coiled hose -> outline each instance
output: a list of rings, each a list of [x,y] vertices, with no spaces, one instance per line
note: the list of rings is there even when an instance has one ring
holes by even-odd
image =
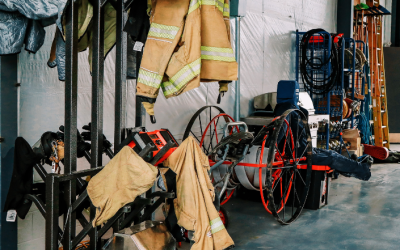
[[[361,141],[364,144],[371,144],[371,140],[370,139],[372,135],[371,127],[369,121],[369,120],[365,114],[363,113],[361,113],[361,114],[357,116],[358,126],[358,128],[362,134]]]
[[[315,56],[315,54],[312,58],[307,57],[307,51],[309,48],[311,38],[316,34],[322,32],[327,32],[322,29],[312,29],[304,34],[300,46],[301,53],[300,70],[301,76],[303,81],[305,90],[314,94],[320,95],[328,93],[335,85],[340,72],[339,55],[337,46],[332,37],[331,54],[329,58],[324,61],[322,57]],[[319,77],[322,73],[327,67],[331,67],[331,74],[323,77]],[[318,74],[318,78],[314,77]]]

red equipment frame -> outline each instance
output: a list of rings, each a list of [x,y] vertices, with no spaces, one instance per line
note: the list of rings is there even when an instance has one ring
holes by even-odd
[[[137,134],[142,135],[147,135],[149,140],[153,142],[155,146],[152,152],[152,156],[155,157],[161,150],[164,147],[168,144],[168,140],[172,140],[175,144],[175,147],[170,148],[154,165],[154,166],[158,166],[160,164],[170,156],[176,149],[179,145],[168,129],[162,129],[153,131],[149,132],[146,132],[142,131]],[[128,147],[134,148],[138,145],[132,140],[132,141],[128,143]]]

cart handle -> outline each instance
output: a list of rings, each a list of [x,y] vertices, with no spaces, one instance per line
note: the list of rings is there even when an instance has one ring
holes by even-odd
[[[232,122],[225,124],[224,129],[224,137],[225,137],[230,134],[229,133],[228,129],[229,127],[238,126],[238,127],[243,126],[246,133],[247,131],[248,133],[248,128],[246,123],[241,121],[236,121],[238,122]]]

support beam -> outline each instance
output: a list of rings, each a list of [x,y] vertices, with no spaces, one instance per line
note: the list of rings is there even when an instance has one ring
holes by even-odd
[[[103,141],[103,91],[104,69],[104,9],[101,4],[102,0],[94,0],[93,2],[93,31],[92,46],[93,50],[92,57],[92,105],[91,140],[91,167],[92,169],[102,165]],[[90,250],[96,250],[101,248],[101,241],[98,236],[98,227],[95,227],[90,233]],[[95,217],[95,213],[90,213],[90,218],[92,221]],[[95,211],[97,209],[92,205],[90,206],[91,211]]]
[[[115,122],[114,145],[114,153],[117,154],[118,145],[120,144],[124,136],[123,130],[126,126],[126,116],[127,84],[126,80],[127,64],[127,33],[123,31],[124,26],[127,19],[127,14],[124,10],[124,0],[117,0],[117,20],[116,27],[117,31],[116,46],[116,54],[115,77]]]
[[[60,189],[59,180],[55,176],[55,174],[49,174],[46,178],[46,218],[45,216],[46,222],[46,231],[45,250],[57,250],[59,247],[58,234],[57,230],[59,226],[59,219],[58,221],[59,213],[59,187]],[[65,230],[62,238],[65,239]],[[65,248],[65,244],[63,249],[69,249]]]
[[[65,147],[64,170],[64,174],[69,174],[77,170],[77,93],[78,71],[78,3],[75,1],[70,1],[66,11],[66,70],[65,93]],[[64,215],[65,228],[63,238],[63,245],[64,249],[72,249],[71,243],[71,239],[75,237],[76,229],[76,216],[74,211],[69,215]],[[67,206],[69,207],[76,200],[76,180],[69,180],[64,185],[64,198]]]
[[[353,29],[354,7],[354,0],[338,0],[337,5],[337,33],[344,33],[344,37],[349,38],[353,38]]]
[[[0,154],[1,158],[0,167],[0,189],[1,211],[3,210],[9,187],[13,170],[14,154],[14,144],[18,134],[18,86],[16,86],[18,74],[18,55],[10,55],[8,56],[0,56],[0,136],[3,140],[0,144]],[[17,222],[6,222],[6,212],[1,212],[0,227],[0,249],[4,249],[17,250]]]
[[[235,111],[234,115],[235,121],[239,121],[240,119],[240,24],[241,18],[242,17],[239,16],[235,17],[235,44],[235,57],[238,64],[238,78],[236,82],[235,89]]]

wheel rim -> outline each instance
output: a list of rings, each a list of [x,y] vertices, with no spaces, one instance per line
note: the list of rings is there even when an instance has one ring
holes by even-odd
[[[189,135],[195,137],[203,151],[207,155],[211,152],[214,147],[223,139],[223,129],[225,124],[231,122],[235,121],[232,117],[227,114],[220,108],[216,106],[205,106],[197,111],[193,116],[189,122],[184,134],[183,139],[184,141]],[[223,205],[233,196],[234,190],[227,190],[224,195],[220,203],[221,207]],[[239,132],[239,127],[235,126],[230,132],[231,135],[235,130]],[[211,178],[213,184],[214,182],[214,178]]]
[[[287,192],[284,192],[282,182],[280,181],[282,173],[282,169],[281,168],[279,169],[275,169],[272,173],[272,190],[276,190],[276,189],[280,190],[281,197],[282,196],[284,196],[282,200],[279,204],[279,207],[276,209],[277,213],[281,212],[289,197],[292,186],[292,183],[289,183],[289,184]],[[259,160],[259,164],[263,164],[263,158],[265,146],[267,135],[266,135],[262,144],[260,156]],[[294,141],[293,135],[290,130],[287,130],[286,136],[289,136],[290,140],[292,143],[292,146]],[[279,161],[283,161],[284,153],[282,153],[282,155],[275,154],[275,160]],[[269,203],[268,199],[264,204],[266,209],[268,213],[272,214],[271,210],[268,207]],[[262,168],[259,168],[259,182],[262,183]],[[284,123],[288,126],[290,125],[289,124],[285,119]],[[293,147],[291,147],[292,149],[293,151]],[[263,196],[262,199],[264,200]],[[285,195],[283,194],[286,193]]]
[[[303,208],[306,201],[311,178],[311,171],[312,167],[311,162],[311,138],[307,120],[304,114],[297,110],[287,110],[280,118],[275,121],[275,126],[268,144],[267,174],[266,179],[266,184],[267,200],[265,200],[261,191],[263,203],[267,211],[271,212],[278,221],[283,224],[289,224],[296,220]],[[297,165],[307,165],[306,170],[299,170]],[[306,140],[305,147],[299,147],[302,140]],[[297,124],[294,120],[298,120]],[[302,129],[299,125],[303,125]],[[265,145],[266,141],[262,143]]]
[[[230,116],[224,113],[220,113],[213,118],[211,120],[207,125],[201,137],[200,144],[199,142],[200,147],[204,150],[207,150],[207,152],[211,152],[214,147],[218,144],[221,139],[223,139],[223,132],[218,133],[219,130],[218,125],[219,120],[225,121],[234,122],[234,119]],[[220,202],[221,206],[228,202],[229,200],[232,196],[235,190],[235,189],[231,190],[227,190],[223,196],[221,201]],[[235,126],[236,131],[240,131],[239,130],[238,126]],[[234,131],[234,129],[233,128],[230,132],[231,135]],[[214,178],[212,178],[212,182],[214,185]],[[209,131],[211,132],[212,130],[212,134],[208,133]],[[209,140],[206,140],[207,137],[209,137]]]
[[[236,189],[232,190],[231,189],[228,195],[228,191],[226,191],[223,201],[222,200],[220,204],[221,206],[227,203],[233,195],[233,193],[234,193]]]
[[[221,118],[225,121],[234,122],[234,119],[230,116],[224,113],[220,113],[222,114],[219,114],[213,118],[211,120],[207,125],[201,137],[200,144],[199,142],[200,147],[203,147],[203,145],[208,144],[205,148],[209,149],[208,150],[212,149],[218,144],[221,139],[223,139],[223,133],[222,131],[218,132],[219,130],[218,123]],[[206,139],[208,135],[209,137],[209,141],[210,142],[206,143]],[[237,132],[238,130],[239,132],[239,127],[235,126]],[[230,134],[234,133],[231,129]]]
[[[222,109],[216,106],[205,106],[197,111],[193,116],[189,122],[184,134],[183,139],[184,141],[189,135],[194,137],[198,142],[204,153],[205,153],[207,156],[223,137],[223,132],[222,130],[225,124],[234,121],[232,117],[224,113]]]

